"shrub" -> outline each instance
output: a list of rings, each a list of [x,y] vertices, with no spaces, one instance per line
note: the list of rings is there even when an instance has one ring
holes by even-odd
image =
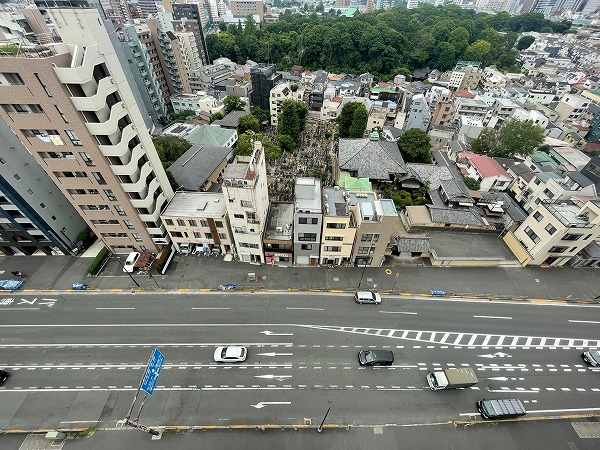
[[[103,247],[87,270],[90,275],[97,275],[104,263],[108,258],[110,254],[107,248]]]

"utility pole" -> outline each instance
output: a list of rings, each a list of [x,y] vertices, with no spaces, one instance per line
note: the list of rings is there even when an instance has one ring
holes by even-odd
[[[139,283],[135,280],[130,272],[126,271],[124,266],[122,262],[121,261],[119,256],[113,253],[113,254],[123,269],[124,272],[128,274],[137,287],[140,287]]]
[[[325,421],[332,407],[332,400],[330,399],[328,399],[328,408],[322,421],[318,427],[317,426],[317,430],[320,434],[322,432]]]

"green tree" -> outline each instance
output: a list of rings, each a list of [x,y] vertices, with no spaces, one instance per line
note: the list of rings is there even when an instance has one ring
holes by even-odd
[[[281,108],[281,113],[278,119],[278,130],[279,134],[289,135],[296,142],[298,141],[300,136],[304,130],[308,113],[308,108],[306,104],[300,101],[288,100],[283,100]]]
[[[431,144],[429,136],[423,131],[416,128],[407,130],[397,141],[397,144],[404,157],[407,162],[422,163],[431,163]]]
[[[265,155],[267,159],[272,161],[280,159],[282,157],[283,151],[280,147],[275,145],[268,140],[267,142],[263,142],[263,145],[265,149]]]
[[[212,114],[211,119],[211,123],[216,121],[219,120],[223,119],[224,117],[223,113],[219,112]]]
[[[348,102],[343,106],[339,116],[338,115],[337,121],[339,125],[339,136],[342,138],[347,138],[350,136],[349,131],[352,125],[354,117],[354,113],[357,108],[362,103],[356,102]]]
[[[259,121],[261,125],[266,122],[268,123],[270,120],[270,114],[268,110],[263,109],[259,107],[256,107],[252,109],[252,113],[251,114]]]
[[[288,152],[292,152],[294,151],[296,146],[295,143],[294,139],[289,135],[285,134],[279,134],[277,137],[277,141],[279,145],[282,150]]]
[[[244,156],[248,156],[252,155],[253,149],[252,139],[249,134],[244,133],[239,136],[236,147],[234,151],[234,155]]]
[[[239,96],[232,95],[228,95],[224,100],[225,114],[229,114],[232,111],[242,111],[246,108],[246,103],[241,100]]]
[[[315,10],[315,12],[322,13],[324,12],[324,5],[322,1],[321,1],[316,5]]]
[[[153,142],[164,168],[167,168],[189,149],[193,145],[184,139],[171,136],[161,136],[153,139]]]
[[[484,40],[478,40],[470,45],[467,49],[465,53],[465,59],[472,61],[478,61],[482,63],[482,65],[487,65],[488,59],[492,45],[488,42]]]
[[[516,119],[508,119],[502,125],[499,130],[495,130],[488,128],[484,129],[478,138],[471,142],[471,148],[474,152],[494,157],[514,158],[516,156],[526,156],[536,150],[544,141],[545,136],[542,128],[534,124],[530,121],[523,121]]]
[[[473,178],[469,177],[463,175],[463,177],[465,184],[468,188],[472,190],[477,191],[480,189],[480,182],[477,180]]]
[[[239,121],[239,125],[240,133],[244,133],[248,130],[250,130],[257,134],[260,130],[260,123],[258,119],[253,115],[248,115],[240,117]]]
[[[188,109],[173,114],[173,120],[178,121],[185,121],[186,118],[195,115],[195,111]]]
[[[522,37],[518,40],[517,46],[517,50],[521,51],[524,50],[528,48],[532,45],[535,40],[536,39],[532,36],[530,35],[526,35]]]
[[[479,136],[470,143],[470,149],[475,153],[485,155],[489,155],[493,153],[497,150],[498,146],[498,135],[495,129],[489,128],[484,128],[481,132]]]
[[[352,124],[349,130],[349,138],[362,138],[364,135],[366,127],[368,120],[368,113],[365,106],[363,104],[359,104],[355,110],[353,116]]]

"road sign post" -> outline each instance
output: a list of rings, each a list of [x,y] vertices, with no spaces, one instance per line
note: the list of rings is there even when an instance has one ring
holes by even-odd
[[[148,395],[153,395],[159,375],[165,360],[165,356],[156,347],[149,360],[144,374],[141,380],[125,420],[125,424],[142,430],[158,436],[159,432],[143,425],[139,424],[139,420],[143,406]],[[131,415],[138,398],[139,394],[142,389],[144,392],[144,396],[137,414],[137,416],[132,422]]]

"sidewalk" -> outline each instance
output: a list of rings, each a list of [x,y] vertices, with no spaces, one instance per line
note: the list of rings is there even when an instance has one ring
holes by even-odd
[[[0,277],[13,278],[9,271],[19,270],[28,275],[23,290],[69,290],[74,282],[84,282],[93,289],[110,290],[118,289],[123,290],[137,289],[136,281],[143,290],[183,290],[217,289],[220,284],[234,283],[241,288],[255,288],[259,290],[340,290],[353,291],[359,288],[405,293],[422,294],[437,289],[456,294],[494,296],[507,296],[555,299],[592,299],[600,294],[599,271],[594,269],[550,268],[438,268],[421,266],[368,268],[346,267],[337,267],[330,269],[323,267],[292,267],[260,266],[237,262],[226,262],[221,258],[186,255],[176,255],[165,275],[154,274],[150,275],[125,274],[116,260],[111,258],[97,277],[86,277],[87,269],[93,258],[80,258],[64,256],[8,257],[0,259]],[[248,272],[254,272],[260,277],[260,281],[246,282]],[[399,276],[396,282],[396,272]]]

